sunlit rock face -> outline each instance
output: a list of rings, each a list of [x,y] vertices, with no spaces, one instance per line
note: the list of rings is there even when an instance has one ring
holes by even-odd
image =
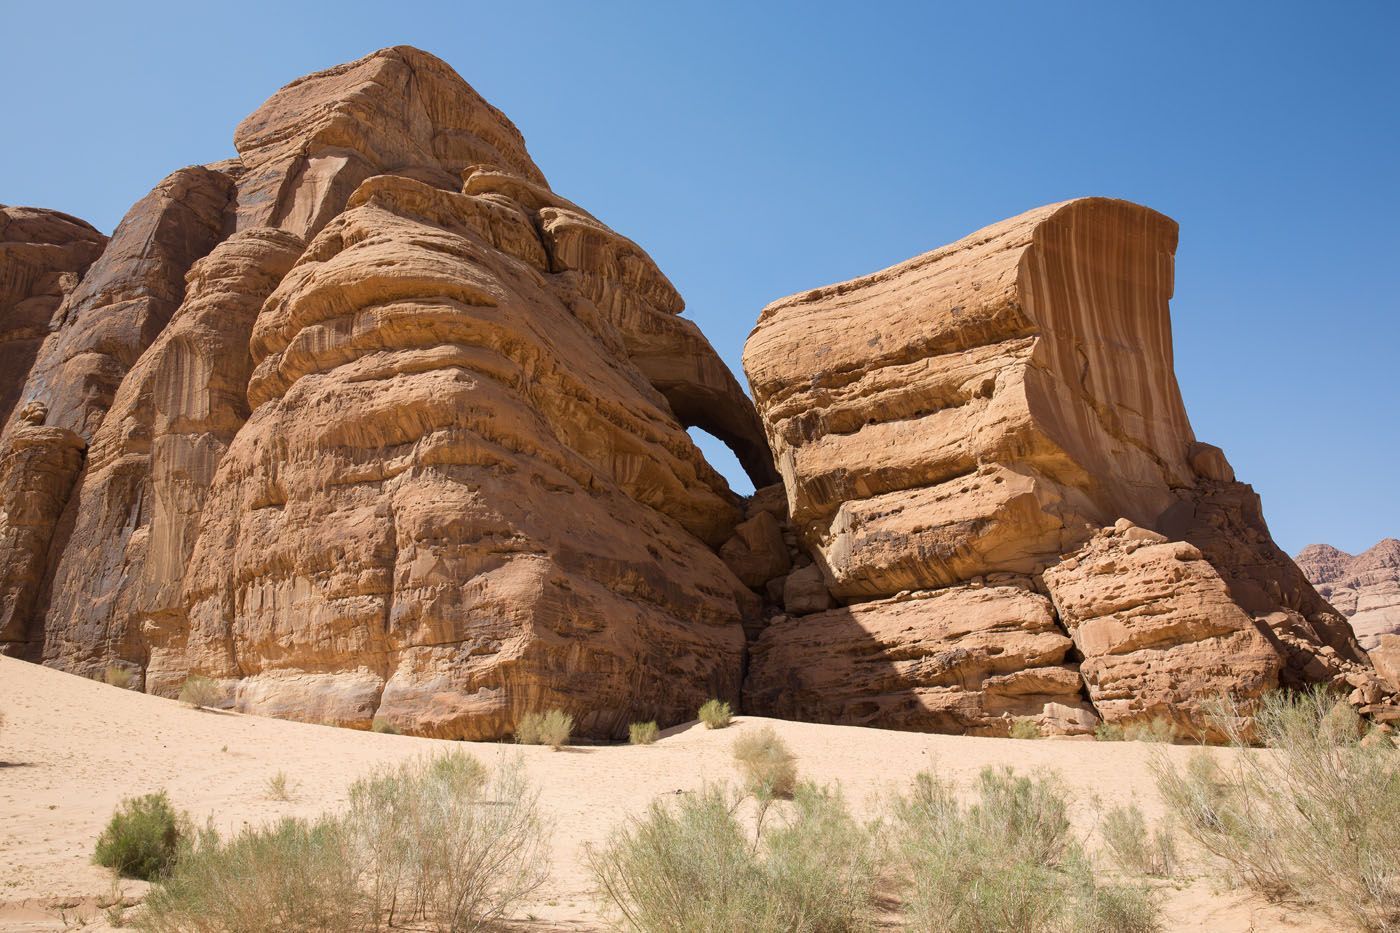
[[[1121,722],[1166,715],[1186,731],[1201,732],[1203,697],[1227,689],[1247,701],[1278,684],[1367,678],[1365,657],[1345,626],[1271,540],[1253,491],[1238,482],[1220,450],[1195,441],[1174,376],[1168,304],[1173,288],[1177,225],[1155,211],[1123,201],[1089,198],[1038,208],[884,271],[781,300],[765,308],[745,347],[744,362],[786,491],[792,523],[841,608],[788,618],[764,631],[750,671],[748,696],[756,711],[785,709],[804,696],[804,715],[828,720],[1004,734],[1015,717],[1033,718],[1049,731],[1087,731],[1098,718]],[[1039,624],[1046,612],[1015,609],[1027,590],[1050,597],[1054,627]],[[1074,639],[1059,649],[1030,651],[1053,631]],[[950,594],[978,586],[975,613]],[[1008,691],[1005,678],[1020,671],[1035,689]],[[970,655],[964,630],[978,634]]]
[[[209,203],[209,241],[187,236],[189,256],[152,255],[138,276],[182,282],[137,322],[86,309],[55,338],[70,347],[98,324],[121,325],[120,364],[102,369],[111,390],[83,401],[64,378],[30,379],[31,397],[54,396],[89,453],[63,518],[48,519],[54,539],[37,603],[6,630],[44,662],[97,677],[112,665],[128,668],[147,691],[174,695],[191,672],[215,678],[238,710],[366,728],[378,717],[407,732],[469,739],[504,736],[523,712],[557,706],[573,711],[581,734],[619,736],[634,719],[684,720],[711,695],[739,701],[745,617],[757,600],[716,554],[742,516],[740,503],[691,442],[685,428],[697,425],[727,440],[760,482],[774,477],[766,442],[752,405],[699,331],[680,316],[683,300],[642,249],[549,189],[514,126],[436,58],[401,46],[292,82],[237,129],[238,159],[176,174],[132,217],[149,217],[151,204],[192,204],[202,178],[224,187]]]

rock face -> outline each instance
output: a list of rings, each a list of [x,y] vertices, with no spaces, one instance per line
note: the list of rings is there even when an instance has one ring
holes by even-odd
[[[683,310],[683,300],[643,250],[549,188],[514,126],[435,57],[399,47],[288,84],[236,130],[237,160],[177,171],[133,209],[65,305],[19,397],[34,404],[0,441],[0,551],[6,648],[88,676],[125,666],[147,691],[173,696],[191,672],[215,677],[236,709],[365,728],[379,717],[410,733],[475,739],[509,735],[519,714],[556,705],[573,711],[582,734],[618,736],[633,719],[683,720],[708,696],[739,700],[745,634],[759,601],[718,554],[744,517],[741,504],[684,433],[696,425],[729,441],[761,484],[775,476],[754,407]],[[745,525],[764,569],[786,567]]]
[[[1316,544],[1306,547],[1296,557],[1297,564],[1319,593],[1346,616],[1362,646],[1368,650],[1376,648],[1383,635],[1400,635],[1400,539],[1386,538],[1361,554],[1353,556],[1325,544]]]
[[[1093,198],[1042,207],[881,272],[779,301],[765,308],[745,348],[744,362],[786,491],[792,524],[840,608],[770,626],[753,657],[747,697],[754,712],[791,710],[778,685],[822,685],[804,694],[808,716],[838,719],[859,708],[872,724],[948,729],[944,697],[930,700],[929,686],[943,683],[949,632],[968,610],[949,595],[978,584],[980,601],[1008,600],[1006,608],[979,610],[989,618],[1033,620],[1038,639],[1063,638],[1057,651],[1024,651],[1025,632],[1006,624],[988,626],[979,637],[999,665],[960,668],[958,729],[1004,734],[1013,715],[1063,721],[1049,709],[1073,705],[1081,693],[1104,719],[1121,722],[1170,713],[1188,731],[1201,731],[1200,702],[1225,687],[1246,701],[1280,682],[1328,681],[1349,688],[1370,675],[1365,657],[1345,626],[1270,539],[1253,490],[1237,482],[1221,450],[1195,441],[1174,376],[1169,316],[1177,227],[1168,217],[1127,202]],[[1021,671],[1037,684],[1010,703],[1003,678]],[[1027,593],[1041,593],[1041,612],[1026,612]]]
[[[82,220],[58,212],[41,209],[0,205],[0,426],[8,422],[53,317],[66,292],[75,286],[78,279],[101,253],[108,239]]]

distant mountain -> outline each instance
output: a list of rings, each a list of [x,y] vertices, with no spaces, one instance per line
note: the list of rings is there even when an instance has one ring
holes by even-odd
[[[1321,595],[1348,618],[1361,644],[1369,650],[1375,646],[1380,635],[1400,632],[1400,539],[1386,538],[1361,554],[1354,556],[1326,544],[1310,544],[1295,557],[1296,562]]]

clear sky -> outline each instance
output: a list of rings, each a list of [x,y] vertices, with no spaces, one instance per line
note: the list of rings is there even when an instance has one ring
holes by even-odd
[[[742,345],[761,307],[774,298],[887,266],[1034,206],[1087,194],[1123,197],[1157,208],[1182,224],[1173,315],[1178,374],[1197,436],[1224,448],[1241,478],[1260,491],[1274,536],[1291,552],[1319,540],[1356,552],[1400,531],[1396,475],[1400,454],[1400,3],[734,3],[474,2],[85,4],[0,0],[5,79],[0,101],[0,202],[65,209],[110,232],[127,207],[173,168],[232,156],[233,126],[286,81],[385,46],[408,43],[440,55],[519,126],[551,185],[644,246],[679,288],[693,317],[737,372]],[[747,491],[731,458],[711,459]]]

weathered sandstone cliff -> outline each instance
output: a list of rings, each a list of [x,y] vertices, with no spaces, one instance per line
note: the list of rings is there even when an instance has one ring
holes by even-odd
[[[1349,631],[1269,537],[1255,494],[1237,481],[1219,449],[1195,441],[1174,375],[1169,315],[1177,226],[1161,214],[1126,202],[1092,198],[1039,208],[882,272],[784,299],[765,308],[745,348],[744,361],[785,488],[792,523],[837,607],[814,615],[788,615],[764,631],[754,652],[747,697],[753,710],[892,726],[1005,733],[1013,717],[1031,717],[1050,731],[1084,731],[1099,718],[1120,723],[1165,715],[1187,732],[1209,731],[1200,707],[1223,690],[1247,701],[1275,685],[1324,681],[1380,696],[1364,655]]]
[[[237,160],[177,171],[129,213],[101,257],[69,296],[19,395],[27,407],[0,439],[0,539],[6,648],[89,676],[126,666],[147,691],[173,695],[191,672],[215,677],[237,709],[363,727],[380,717],[409,732],[476,738],[508,734],[521,712],[557,704],[574,710],[584,733],[615,736],[635,718],[681,719],[712,694],[739,700],[745,623],[758,601],[716,554],[742,517],[740,503],[684,433],[697,425],[729,441],[762,483],[775,477],[754,408],[697,328],[681,317],[682,299],[641,248],[549,189],[516,128],[438,59],[399,47],[291,83],[237,128]]]
[[[1325,544],[1308,545],[1296,557],[1297,564],[1323,597],[1345,616],[1363,646],[1369,650],[1374,649],[1384,635],[1400,635],[1400,540],[1387,537],[1359,555],[1353,556]]]

